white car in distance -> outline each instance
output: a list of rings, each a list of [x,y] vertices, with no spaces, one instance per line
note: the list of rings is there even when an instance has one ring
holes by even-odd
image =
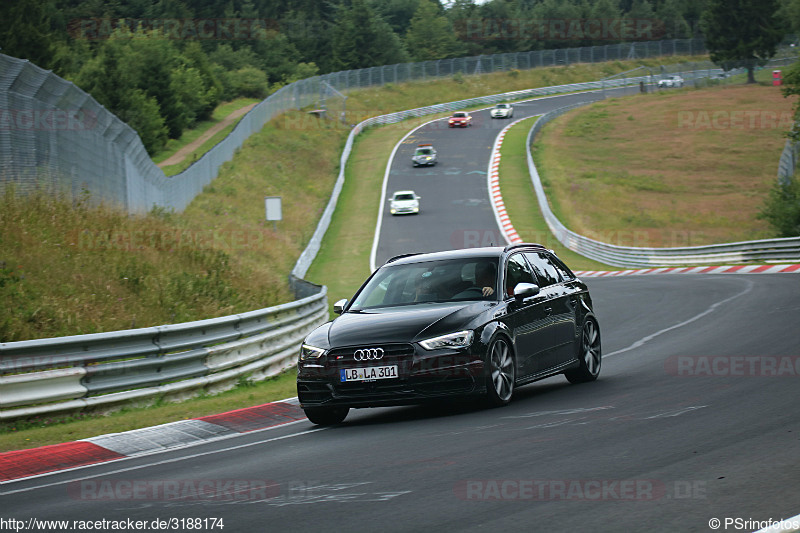
[[[684,86],[684,80],[681,76],[673,75],[665,78],[658,81],[658,88],[676,88]]]
[[[498,103],[492,108],[490,112],[491,118],[511,118],[513,115],[513,105],[506,103]]]
[[[420,205],[419,201],[421,197],[417,196],[413,190],[407,190],[403,191],[398,191],[394,192],[390,201],[390,212],[392,215],[407,214],[418,214],[420,210]]]

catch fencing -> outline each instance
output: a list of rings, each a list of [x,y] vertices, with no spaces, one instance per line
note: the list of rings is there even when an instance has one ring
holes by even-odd
[[[332,90],[340,93],[371,86],[451,76],[457,73],[474,74],[557,65],[652,57],[676,54],[701,54],[706,52],[701,40],[691,39],[619,44],[589,47],[500,54],[392,65],[337,72],[298,81],[285,86],[261,102],[246,114],[227,137],[181,173],[168,177],[149,157],[136,132],[75,85],[26,61],[0,54],[0,184],[14,182],[21,193],[42,187],[76,195],[88,190],[94,200],[120,206],[130,213],[142,213],[157,207],[182,211],[217,175],[222,164],[230,160],[248,137],[262,128],[267,121],[289,110],[322,105]]]

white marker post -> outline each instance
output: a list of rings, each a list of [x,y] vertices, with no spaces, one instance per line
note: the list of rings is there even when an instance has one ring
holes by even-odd
[[[282,208],[281,197],[265,197],[265,201],[266,221],[273,221],[273,228],[276,232],[276,221],[282,220]]]

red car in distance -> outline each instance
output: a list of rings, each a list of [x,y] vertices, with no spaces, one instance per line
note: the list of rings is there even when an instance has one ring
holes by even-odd
[[[448,119],[448,125],[450,128],[457,127],[470,127],[472,124],[472,117],[466,112],[454,112],[452,116]]]

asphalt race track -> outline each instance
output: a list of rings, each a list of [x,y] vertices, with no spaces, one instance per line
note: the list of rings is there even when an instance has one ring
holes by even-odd
[[[4,514],[20,519],[88,520],[223,519],[224,531],[486,531],[637,531],[707,531],[710,518],[775,519],[797,515],[798,443],[800,432],[796,408],[800,353],[796,335],[800,304],[800,284],[795,275],[663,275],[589,279],[602,329],[606,357],[599,382],[573,386],[559,376],[518,389],[514,403],[502,409],[484,409],[471,405],[452,405],[439,408],[403,407],[353,411],[342,426],[318,430],[306,421],[171,452],[120,461],[6,484],[0,488]],[[161,482],[190,487],[210,481],[221,486],[217,495],[193,496],[191,490],[169,499],[153,490],[137,493],[129,488],[137,482],[151,488]],[[235,482],[245,489],[233,494]]]
[[[472,112],[474,126],[467,128],[448,128],[446,118],[431,122],[419,128],[403,141],[394,157],[386,184],[386,200],[380,227],[380,239],[375,251],[376,265],[381,265],[392,256],[408,253],[474,247],[478,245],[505,245],[491,206],[487,182],[487,171],[491,150],[498,133],[513,120],[545,113],[559,107],[587,100],[600,100],[603,96],[601,92],[591,92],[541,99],[515,104],[513,119],[491,119],[488,110]],[[392,216],[389,212],[388,199],[394,191],[412,189],[420,196],[421,214]],[[438,152],[438,164],[431,167],[413,167],[411,157],[419,143],[432,143]]]
[[[143,521],[154,531],[153,520],[170,521],[180,530],[225,531],[710,531],[710,519],[775,520],[800,514],[796,491],[800,474],[800,417],[796,415],[800,372],[800,278],[796,274],[648,275],[588,279],[603,337],[604,365],[598,382],[572,386],[561,375],[519,389],[510,406],[492,410],[465,402],[437,407],[405,407],[353,410],[342,426],[320,429],[305,420],[196,446],[1,484],[0,500],[6,516],[18,520]],[[485,174],[489,147],[500,127],[482,127],[478,112],[472,129],[435,131],[441,164],[430,170],[410,167],[410,148],[429,139],[427,126],[396,156],[389,189],[414,188],[423,198],[421,216],[385,217],[378,262],[392,254],[454,247],[453,235],[468,230],[498,232],[488,200]],[[515,108],[515,119],[560,105],[552,100]],[[474,139],[485,148],[457,151],[465,139]]]

